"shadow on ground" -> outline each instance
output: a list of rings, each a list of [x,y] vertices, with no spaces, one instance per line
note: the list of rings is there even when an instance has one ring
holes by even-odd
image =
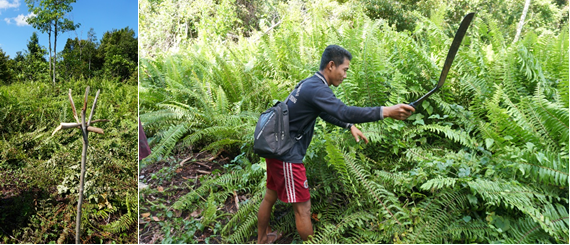
[[[26,186],[22,189],[20,187],[21,183],[12,182],[7,184],[5,181],[0,189],[0,238],[5,239],[14,239],[15,233],[13,232],[22,230],[22,228],[27,227],[31,216],[37,213],[36,208],[38,200],[46,198],[50,195],[45,190],[38,188],[30,188]]]

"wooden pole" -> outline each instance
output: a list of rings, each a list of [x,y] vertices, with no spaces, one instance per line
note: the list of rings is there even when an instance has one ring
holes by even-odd
[[[79,186],[79,199],[77,207],[76,228],[76,244],[80,244],[81,226],[81,221],[82,211],[81,207],[83,202],[84,180],[85,170],[85,166],[87,154],[88,142],[88,133],[85,120],[85,106],[83,107],[81,118],[81,122],[82,120],[81,126],[83,138],[83,145],[81,163],[80,188]],[[86,94],[86,96],[88,92],[88,88]]]

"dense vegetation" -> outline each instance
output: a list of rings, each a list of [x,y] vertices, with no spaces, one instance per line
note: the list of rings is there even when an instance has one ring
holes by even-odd
[[[524,4],[522,0],[496,1],[459,1],[427,0],[411,5],[397,4],[403,1],[325,1],[264,1],[232,0],[211,1],[141,0],[139,6],[141,36],[140,113],[153,153],[140,164],[142,169],[158,162],[168,165],[152,178],[168,176],[182,163],[171,155],[191,150],[230,155],[234,158],[219,171],[166,189],[147,189],[141,192],[141,213],[148,212],[162,228],[152,241],[168,243],[197,243],[196,234],[207,233],[227,243],[255,242],[258,208],[265,189],[265,162],[251,152],[256,118],[276,100],[284,99],[296,83],[317,70],[321,52],[329,44],[339,44],[354,54],[348,77],[334,92],[346,104],[356,106],[377,106],[411,102],[435,86],[454,34],[463,15],[471,11],[477,12],[442,90],[423,103],[420,109],[406,121],[387,120],[358,125],[372,142],[366,145],[356,143],[346,131],[318,119],[315,136],[305,159],[311,195],[315,243],[568,243],[569,142],[568,77],[568,1],[532,1],[521,41],[512,42]],[[292,209],[278,200],[271,226],[298,240]],[[223,206],[238,196],[244,196],[237,212],[226,212]],[[182,189],[188,192],[172,203],[155,197],[176,195]]]
[[[99,78],[137,84],[138,70],[137,39],[133,30],[129,27],[105,32],[99,41],[93,28],[89,31],[86,40],[79,37],[73,39],[68,38],[63,50],[56,57],[56,81],[64,81],[78,79]],[[38,36],[34,31],[27,44],[27,49],[17,52],[16,57],[11,59],[7,54],[0,49],[0,82],[0,86],[18,82],[36,82],[51,78],[48,59],[44,58],[48,53],[47,49],[39,44]]]
[[[79,176],[81,168],[82,133],[74,129],[63,130],[51,135],[61,122],[75,122],[68,97],[70,89],[79,112],[83,106],[84,93],[87,86],[91,88],[87,112],[88,116],[97,90],[101,90],[93,118],[111,120],[93,125],[103,129],[105,134],[89,134],[84,195],[82,210],[81,243],[137,243],[136,221],[138,212],[137,187],[137,110],[138,106],[137,79],[137,40],[131,28],[107,31],[99,42],[92,28],[86,40],[76,38],[67,40],[64,50],[56,55],[56,81],[54,85],[46,48],[41,46],[36,33],[32,35],[25,50],[12,59],[0,50],[0,211],[0,243],[74,243],[75,239]]]
[[[77,130],[63,130],[52,136],[53,132],[60,122],[74,122],[73,115],[67,94],[71,88],[76,106],[81,107],[86,86],[90,86],[92,91],[101,90],[93,119],[108,119],[111,121],[95,125],[104,129],[104,135],[90,133],[82,221],[83,230],[81,238],[83,242],[96,243],[111,241],[127,243],[136,243],[137,187],[137,142],[137,87],[99,78],[86,80],[69,80],[53,88],[50,80],[32,83],[28,82],[18,83],[0,87],[0,174],[2,178],[0,182],[2,212],[0,216],[0,242],[11,243],[27,243],[74,242],[77,195],[82,147],[81,132]],[[91,92],[89,101],[93,101],[95,93]]]

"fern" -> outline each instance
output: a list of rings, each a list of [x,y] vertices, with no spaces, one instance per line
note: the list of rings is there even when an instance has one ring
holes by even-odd
[[[568,233],[569,228],[568,216],[568,212],[567,208],[561,205],[554,206],[547,206],[547,212],[551,212],[547,217],[546,225],[553,228],[556,232],[554,236],[547,240],[548,235],[541,227],[539,224],[532,219],[527,217],[516,220],[518,221],[511,226],[510,232],[513,237],[508,240],[509,243],[533,243],[537,241],[542,241],[546,243],[551,243],[555,242],[562,243],[568,243],[569,234]]]
[[[494,18],[500,11],[480,11],[461,47],[443,88],[424,102],[411,120],[404,121],[386,120],[362,125],[361,129],[372,143],[367,145],[355,144],[347,133],[318,122],[305,162],[311,190],[312,213],[321,216],[314,220],[315,235],[311,243],[483,243],[504,242],[547,243],[567,241],[567,209],[559,208],[568,204],[568,46],[566,30],[541,31],[541,35],[533,35],[530,29],[525,40],[513,46],[508,42],[513,26],[505,25],[504,20]],[[370,107],[406,103],[424,94],[435,85],[457,25],[457,9],[487,9],[497,7],[498,3],[452,3],[443,8],[441,4],[430,18],[417,13],[411,14],[417,21],[415,29],[399,32],[384,19],[373,20],[367,17],[360,3],[352,1],[312,1],[269,2],[271,10],[260,22],[260,29],[245,37],[238,33],[235,37],[218,36],[225,31],[208,28],[219,16],[214,14],[204,19],[191,18],[200,35],[186,40],[186,47],[174,55],[157,55],[151,60],[141,59],[141,119],[149,129],[152,143],[163,154],[170,154],[178,147],[193,147],[199,150],[241,152],[239,170],[207,178],[173,204],[174,209],[192,211],[203,208],[204,202],[223,203],[236,192],[252,195],[222,228],[224,243],[247,243],[255,235],[257,218],[255,214],[265,189],[263,171],[255,170],[247,163],[260,161],[251,148],[253,126],[259,114],[275,101],[284,99],[295,84],[317,70],[321,52],[328,44],[339,44],[354,54],[348,76],[339,88],[332,88],[336,96],[350,106]],[[295,234],[295,219],[289,205],[277,202],[276,210],[287,210],[272,219],[272,228]],[[497,217],[511,224],[511,228],[499,229],[492,219]],[[197,17],[214,9],[218,2]],[[222,214],[218,211],[210,219]]]
[[[347,165],[349,164],[351,172],[357,176],[361,183],[367,190],[369,195],[372,196],[375,201],[382,205],[385,217],[392,219],[400,226],[404,227],[403,226],[407,224],[409,219],[405,213],[401,211],[403,209],[399,205],[397,198],[395,198],[394,194],[389,192],[382,186],[376,183],[367,180],[367,176],[361,168],[356,164],[354,159],[345,153],[344,157]]]
[[[478,143],[465,132],[454,130],[449,126],[433,125],[421,125],[423,126],[418,126],[416,130],[413,130],[419,133],[420,133],[426,130],[433,131],[431,132],[443,133],[446,137],[467,147],[474,148]]]
[[[179,125],[171,127],[165,132],[163,134],[161,142],[156,146],[152,148],[152,152],[150,158],[154,159],[160,156],[168,155],[171,151],[174,146],[183,135],[187,133],[187,129],[186,125]]]
[[[421,184],[420,189],[425,190],[435,191],[436,190],[450,187],[453,188],[458,180],[455,178],[451,178],[447,177],[449,178],[440,178],[432,179],[426,182],[422,185]]]
[[[127,213],[122,215],[116,220],[106,225],[102,226],[102,229],[108,232],[115,233],[119,233],[128,230],[133,227],[133,225],[137,223],[138,219],[138,201],[136,197],[132,195],[127,195],[125,200],[125,204],[127,208]]]
[[[250,199],[246,205],[242,205],[236,214],[234,214],[227,224],[223,227],[222,232],[225,240],[230,241],[234,241],[238,243],[245,243],[246,239],[255,234],[257,227],[257,217],[256,212],[259,203],[262,198],[264,191],[258,190],[254,192],[254,196]]]

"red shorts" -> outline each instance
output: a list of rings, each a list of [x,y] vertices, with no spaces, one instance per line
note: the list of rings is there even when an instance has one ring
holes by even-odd
[[[266,159],[267,169],[267,188],[276,191],[280,200],[286,203],[292,203],[305,202],[310,200],[310,196],[304,164],[300,163],[289,163],[274,159]]]

